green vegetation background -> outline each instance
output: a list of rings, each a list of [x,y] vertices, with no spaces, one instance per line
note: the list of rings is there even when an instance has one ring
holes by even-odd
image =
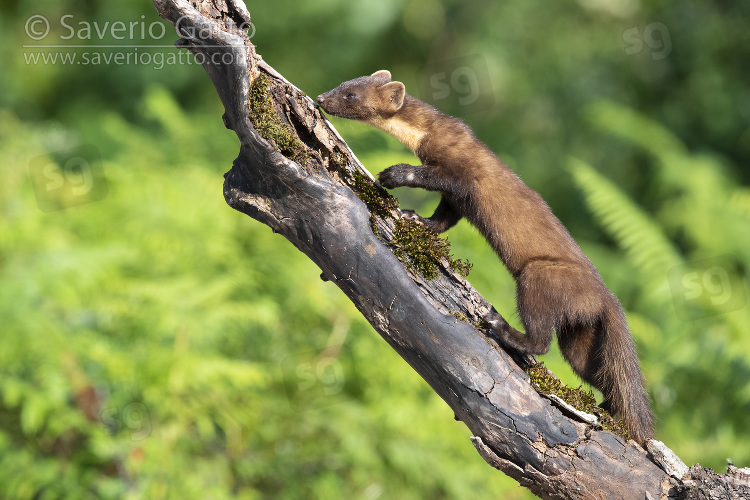
[[[228,208],[222,199],[222,176],[238,152],[237,138],[221,124],[222,107],[203,69],[183,50],[181,62],[165,65],[32,63],[30,54],[177,54],[176,48],[142,49],[131,45],[173,44],[176,34],[120,40],[77,31],[88,22],[161,23],[149,2],[58,1],[14,2],[0,6],[0,159],[0,497],[9,499],[98,498],[330,498],[397,499],[527,498],[530,494],[484,464],[470,444],[468,431],[402,360],[395,355],[332,284],[320,281],[318,269],[268,228]],[[440,108],[461,117],[550,204],[623,302],[637,343],[657,418],[657,434],[689,464],[698,462],[724,472],[727,457],[740,466],[750,466],[750,311],[747,300],[750,253],[750,3],[739,1],[580,0],[576,2],[416,0],[277,2],[249,2],[259,54],[311,96],[347,79],[387,67],[415,96],[432,100],[421,84],[460,74],[483,75],[481,110],[460,103],[470,81],[457,78]],[[478,234],[463,222],[448,233],[456,255],[475,263],[469,280],[515,322],[512,281]],[[378,131],[345,121],[334,122],[372,173],[413,157]],[[76,154],[99,170],[89,204],[78,190],[81,169],[59,170]],[[403,206],[429,212],[436,199],[423,193],[396,191]],[[36,43],[125,44],[131,48],[68,49],[23,47]],[[543,358],[568,384],[579,384],[555,350]],[[40,42],[29,37],[43,26],[29,22],[35,14],[47,17],[52,31]]]

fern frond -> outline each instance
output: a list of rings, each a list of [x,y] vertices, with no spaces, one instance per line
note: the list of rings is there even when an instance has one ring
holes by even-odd
[[[670,131],[656,122],[651,120],[632,109],[612,101],[601,100],[590,105],[584,113],[585,118],[596,127],[623,139],[630,143],[638,145],[655,155],[663,159],[672,155],[685,156],[687,152],[682,142]]]
[[[620,189],[590,166],[582,161],[571,157],[568,161],[568,169],[573,176],[575,184],[583,191],[588,207],[600,225],[617,243],[625,252],[630,262],[646,276],[666,277],[666,269],[680,263],[682,259],[674,246],[665,235],[653,217],[647,214]]]

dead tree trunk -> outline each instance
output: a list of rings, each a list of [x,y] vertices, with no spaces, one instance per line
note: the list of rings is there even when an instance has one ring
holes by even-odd
[[[391,249],[406,249],[397,236],[397,209],[311,100],[259,58],[247,35],[251,17],[241,0],[154,0],[159,15],[173,23],[182,37],[176,44],[193,52],[212,80],[225,108],[224,124],[236,133],[242,146],[231,170],[225,175],[224,192],[227,204],[279,232],[322,269],[321,277],[339,286],[378,332],[431,386],[475,435],[472,440],[483,459],[541,497],[551,499],[750,498],[750,469],[735,469],[723,477],[697,466],[689,470],[673,455],[674,466],[669,467],[670,451],[658,442],[650,442],[649,451],[593,424],[558,398],[539,394],[524,371],[535,360],[506,353],[480,326],[482,316],[492,307],[442,258],[434,278],[426,279],[408,270]]]

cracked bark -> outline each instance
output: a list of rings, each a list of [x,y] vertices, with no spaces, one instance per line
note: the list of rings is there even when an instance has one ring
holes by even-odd
[[[438,279],[427,281],[408,272],[383,242],[393,237],[395,212],[373,220],[381,239],[371,231],[371,213],[353,191],[357,174],[373,179],[311,100],[259,58],[246,33],[251,17],[241,0],[186,1],[182,0],[154,0],[159,15],[177,25],[181,38],[176,44],[194,52],[214,84],[225,108],[224,123],[238,135],[242,147],[230,171],[225,174],[224,193],[228,205],[267,225],[284,236],[323,270],[321,276],[336,285],[348,296],[381,336],[423,377],[473,433],[472,443],[487,463],[510,476],[542,498],[567,499],[720,498],[740,498],[750,496],[745,470],[723,477],[696,466],[685,474],[658,464],[647,450],[605,431],[593,429],[536,392],[522,369],[534,359],[506,352],[484,331],[473,327],[492,306],[444,262]],[[287,158],[255,130],[248,113],[250,84],[261,74],[267,75],[275,112],[305,144],[308,160],[299,164]],[[452,312],[461,313],[469,322],[458,321]]]

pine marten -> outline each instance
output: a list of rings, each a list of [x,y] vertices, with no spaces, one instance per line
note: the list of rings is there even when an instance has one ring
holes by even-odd
[[[407,94],[401,82],[391,80],[390,71],[382,70],[371,75],[350,80],[317,97],[317,103],[329,114],[370,124],[396,137],[422,161],[421,165],[396,164],[382,171],[379,176],[380,184],[389,189],[406,186],[440,192],[442,197],[433,215],[425,219],[412,212],[405,212],[403,216],[420,222],[438,232],[444,232],[464,217],[481,232],[515,279],[518,312],[526,334],[514,329],[495,311],[485,319],[503,343],[522,353],[538,355],[548,352],[554,328],[563,355],[582,379],[600,390],[605,398],[601,406],[622,418],[631,437],[642,444],[653,436],[652,423],[653,418],[634,346],[621,305],[613,293],[606,287],[596,269],[538,193],[531,189],[484,144],[477,139],[470,128],[459,119],[447,115]]]

